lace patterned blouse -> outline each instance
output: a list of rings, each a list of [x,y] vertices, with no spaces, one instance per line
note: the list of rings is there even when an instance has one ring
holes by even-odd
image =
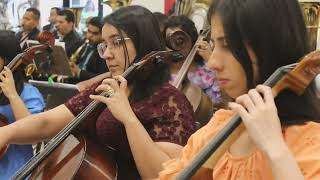
[[[195,131],[194,116],[192,107],[186,97],[175,88],[166,82],[161,87],[157,88],[152,95],[137,102],[131,102],[131,106],[136,115],[147,131],[154,142],[169,142],[181,145],[185,145],[190,135]],[[119,170],[119,175],[118,179],[140,179],[130,148],[124,127],[122,123],[113,117],[110,111],[106,107],[94,112],[89,116],[91,121],[86,121],[85,129],[86,133],[102,146],[110,146],[116,150],[116,159]],[[66,107],[76,116],[78,114],[92,101],[89,97],[90,94],[95,94],[95,89],[98,84],[97,84],[86,90],[81,92],[65,103]],[[80,131],[84,130],[83,126]]]

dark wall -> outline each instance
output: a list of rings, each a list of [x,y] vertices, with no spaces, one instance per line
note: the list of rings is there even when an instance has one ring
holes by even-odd
[[[70,7],[70,0],[63,0],[63,7],[67,8]]]

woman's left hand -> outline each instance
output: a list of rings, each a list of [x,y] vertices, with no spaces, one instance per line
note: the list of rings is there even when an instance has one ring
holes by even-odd
[[[104,91],[110,91],[110,90],[114,92],[108,97],[106,97],[98,95],[90,95],[90,98],[101,102],[107,105],[108,109],[110,110],[114,117],[120,121],[124,124],[128,123],[137,119],[130,105],[127,92],[128,92],[127,83],[126,79],[121,76],[116,76],[112,79],[105,79],[96,89],[97,92]]]
[[[212,50],[209,43],[207,41],[201,40],[199,41],[198,41],[196,45],[197,47],[197,53],[206,61],[208,61],[211,55],[212,51]]]
[[[275,152],[284,146],[285,144],[282,133],[280,121],[277,112],[277,110],[271,88],[267,86],[262,85],[258,85],[255,89],[251,89],[247,94],[239,96],[236,100],[236,103],[229,103],[229,107],[234,111],[240,115],[248,133],[250,137],[258,147],[261,150],[268,154]]]
[[[2,93],[10,100],[11,100],[19,96],[16,90],[15,83],[13,76],[13,75],[10,69],[6,67],[4,67],[4,68],[0,74],[0,81],[1,79],[0,85]]]

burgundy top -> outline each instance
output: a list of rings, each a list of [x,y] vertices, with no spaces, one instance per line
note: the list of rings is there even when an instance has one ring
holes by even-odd
[[[195,123],[193,109],[186,97],[172,85],[165,83],[150,96],[143,99],[137,102],[132,102],[131,106],[136,115],[147,131],[154,142],[169,142],[181,145],[185,145],[189,137],[195,130]],[[118,179],[140,179],[130,148],[124,127],[122,123],[113,117],[110,111],[106,108],[105,108],[91,114],[90,119],[92,123],[86,123],[85,131],[98,143],[104,146],[106,145],[116,149],[116,158],[119,170]],[[90,94],[96,94],[94,91],[98,84],[97,84],[86,90],[81,92],[65,103],[66,107],[76,116],[92,101],[89,97]]]

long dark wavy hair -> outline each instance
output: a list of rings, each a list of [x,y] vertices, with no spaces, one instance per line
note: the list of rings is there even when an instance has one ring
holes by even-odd
[[[279,67],[297,62],[303,56],[309,52],[308,40],[304,21],[299,4],[296,0],[214,0],[208,11],[208,20],[210,21],[213,15],[217,15],[221,18],[224,30],[226,41],[233,56],[237,59],[244,69],[246,74],[248,88],[252,88],[262,83]],[[307,121],[320,121],[320,103],[312,89],[308,88],[302,96],[297,96],[292,92],[288,90],[280,93],[276,100],[277,107],[279,116],[283,125],[301,124]],[[245,44],[251,47],[257,58],[259,74],[258,82],[254,82],[253,73],[253,67]]]
[[[20,47],[19,40],[15,37],[14,33],[10,31],[0,30],[0,57],[5,60],[4,64],[6,65],[18,54],[22,52],[21,48]],[[15,86],[18,94],[20,95],[23,90],[24,84],[26,80],[24,70],[22,66],[19,66],[13,73],[14,80],[15,82]],[[9,103],[8,99],[2,94],[0,96],[0,105],[4,105]]]
[[[104,18],[104,23],[107,23],[115,27],[118,31],[122,39],[123,37],[123,31],[132,40],[136,50],[137,54],[133,62],[134,63],[138,62],[146,55],[152,51],[160,51],[165,50],[164,40],[161,35],[159,25],[157,21],[151,12],[147,9],[143,7],[139,6],[129,6],[127,7],[121,8],[109,15]],[[168,65],[162,63],[158,65],[156,69],[152,69],[152,72],[146,77],[142,79],[137,76],[133,78],[133,82],[129,82],[132,87],[132,91],[129,100],[138,100],[151,95],[154,91],[155,88],[163,83],[168,81],[170,77]],[[125,60],[126,65],[129,64],[128,53],[125,43],[123,43],[124,52],[125,56]]]

